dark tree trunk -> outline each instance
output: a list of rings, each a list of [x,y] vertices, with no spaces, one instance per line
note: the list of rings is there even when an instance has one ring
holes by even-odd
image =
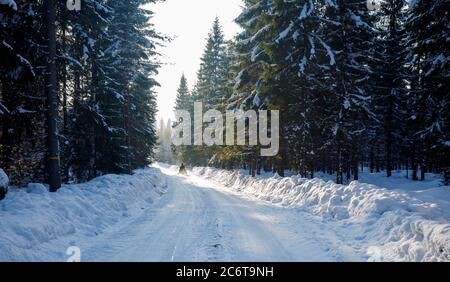
[[[358,161],[356,160],[354,160],[354,180],[359,180],[359,168]]]
[[[351,178],[351,168],[350,164],[347,164],[346,173],[346,178],[348,182]]]
[[[374,163],[374,147],[372,144],[370,151],[370,173],[374,173],[375,166]]]
[[[128,174],[132,174],[131,153],[131,128],[129,120],[130,118],[131,102],[131,98],[127,92],[126,99],[126,101],[124,107],[124,111],[123,115],[125,132],[125,140],[124,140],[126,148],[126,171]],[[207,163],[203,165],[207,167]]]
[[[406,159],[406,165],[405,163],[406,169],[406,178],[409,179],[409,162],[407,158]]]
[[[56,5],[54,0],[45,0],[45,13],[47,32],[47,49],[48,53],[47,57],[45,89],[46,96],[47,116],[47,152],[48,156],[47,165],[48,180],[50,192],[56,192],[61,186],[59,149],[57,127],[57,101],[58,99],[57,86],[56,53],[56,30],[55,26],[56,14]]]
[[[387,71],[387,77],[389,80],[389,86],[387,96],[387,110],[385,118],[385,136],[386,148],[385,146],[386,154],[385,153],[386,161],[386,169],[387,177],[392,177],[392,163],[393,129],[394,107],[394,99],[393,95],[396,83],[395,78],[398,75],[394,69],[392,65],[395,60],[396,54],[394,54],[395,46],[399,43],[395,40],[397,36],[397,23],[395,3],[394,2],[390,2],[391,7],[389,29],[389,67]]]
[[[376,152],[375,161],[376,172],[379,173],[381,170],[380,164],[379,153],[379,148],[377,144],[376,148]]]
[[[66,140],[68,136],[68,126],[69,126],[68,122],[69,118],[68,116],[67,81],[67,70],[66,65],[64,62],[61,67],[62,83],[62,111],[63,119],[62,134]],[[65,146],[62,155],[62,181],[66,184],[69,180],[69,163],[70,149]],[[63,10],[61,27],[62,31],[62,44],[61,48],[62,48],[61,52],[65,54],[67,51],[66,36],[67,22],[65,12]]]
[[[425,176],[426,170],[425,160],[422,160],[421,163],[421,181],[424,181],[425,180]]]
[[[285,175],[285,171],[284,160],[282,159],[278,161],[277,164],[276,172],[282,177],[286,176]]]
[[[414,144],[413,144],[411,152],[411,157],[412,175],[412,180],[417,181],[418,179],[417,171],[418,169],[416,154],[416,149]],[[414,140],[413,142],[415,142]]]
[[[338,184],[343,184],[343,171],[342,156],[341,145],[339,141],[337,152],[338,157],[337,160],[338,163],[337,164],[336,171],[337,169],[336,182]]]
[[[266,172],[266,173],[271,171],[271,159],[267,158],[266,158],[264,162],[264,172]]]
[[[387,133],[386,144],[386,169],[387,177],[391,177],[392,175],[392,131],[390,123],[392,122],[388,121],[389,127],[388,126],[389,129]]]
[[[257,159],[257,168],[256,173],[257,175],[261,175],[262,161],[261,157],[256,157]]]
[[[252,177],[256,177],[256,161],[254,158],[251,162],[251,168],[252,166],[251,171],[251,175]]]

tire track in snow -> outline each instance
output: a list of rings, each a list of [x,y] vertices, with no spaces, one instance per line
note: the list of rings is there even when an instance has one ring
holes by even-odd
[[[268,261],[324,261],[357,260],[359,257],[354,250],[337,236],[334,227],[323,224],[318,219],[295,210],[283,208],[256,201],[231,193],[227,189],[202,178],[194,176],[183,177],[168,168],[160,168],[167,178],[168,191],[157,204],[120,221],[116,226],[92,240],[84,243],[86,261]]]

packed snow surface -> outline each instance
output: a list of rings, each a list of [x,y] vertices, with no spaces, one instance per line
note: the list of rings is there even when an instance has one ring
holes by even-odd
[[[78,254],[81,261],[371,261],[449,261],[449,230],[448,187],[424,190],[416,189],[410,193],[399,190],[388,190],[372,185],[354,182],[347,186],[338,185],[318,179],[309,180],[294,176],[286,178],[267,176],[253,179],[238,171],[226,171],[208,168],[196,168],[185,176],[178,175],[178,168],[160,164],[150,168],[136,171],[133,175],[107,175],[84,184],[66,185],[56,193],[49,193],[43,184],[32,184],[24,188],[12,188],[4,201],[0,201],[0,261],[65,261],[73,259],[73,254]]]

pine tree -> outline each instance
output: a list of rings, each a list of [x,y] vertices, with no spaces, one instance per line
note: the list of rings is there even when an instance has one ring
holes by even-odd
[[[104,121],[98,110],[98,98],[106,85],[106,62],[104,52],[108,36],[105,28],[110,24],[112,17],[112,10],[105,1],[89,0],[83,2],[83,11],[68,11],[65,2],[60,2],[59,9],[59,39],[58,37],[60,91],[61,106],[60,110],[61,120],[60,124],[62,151],[62,175],[64,181],[79,182],[94,178],[97,174],[96,165],[97,145],[96,140],[99,124],[103,125]]]
[[[188,86],[188,83],[186,78],[184,74],[182,74],[177,92],[176,100],[175,105],[175,110],[184,110],[189,111],[193,107],[192,103],[193,103]]]
[[[450,165],[448,161],[450,152],[448,144],[449,137],[449,106],[450,84],[448,79],[450,72],[449,55],[450,57],[449,29],[450,25],[449,18],[450,3],[444,0],[430,1],[419,0],[411,3],[410,8],[410,14],[406,22],[407,35],[409,56],[408,55],[409,67],[411,73],[409,101],[408,101],[412,125],[409,129],[411,160],[413,171],[413,179],[417,179],[417,166],[421,167],[421,179],[425,178],[425,172],[431,170],[430,166],[434,165],[438,168],[448,169]]]
[[[0,63],[1,133],[1,166],[9,176],[12,185],[23,185],[30,181],[41,182],[45,181],[45,109],[43,72],[45,64],[44,58],[45,50],[45,28],[43,18],[43,14],[40,9],[38,1],[30,1],[16,5],[14,1],[8,1],[0,6]]]
[[[372,67],[371,90],[374,95],[372,107],[376,118],[372,119],[373,129],[376,133],[375,136],[382,137],[370,140],[373,145],[384,146],[385,155],[384,160],[387,176],[390,177],[395,164],[399,162],[394,154],[395,151],[399,151],[403,144],[399,142],[402,138],[401,125],[404,116],[402,108],[405,104],[405,82],[407,78],[405,66],[406,62],[404,20],[405,22],[405,3],[401,0],[390,0],[382,3],[381,8],[377,15],[377,20],[378,38],[374,38],[374,42],[373,55],[374,61],[371,65]]]
[[[206,47],[202,56],[200,68],[197,74],[197,80],[191,95],[194,102],[202,102],[204,112],[213,109],[219,109],[223,102],[227,96],[228,90],[229,65],[230,61],[227,56],[227,45],[218,18],[216,18],[207,39]],[[199,146],[189,147],[189,154],[191,158],[190,163],[196,165],[207,165],[217,150],[216,146],[205,148]]]
[[[413,178],[418,180],[417,169],[421,167],[422,176],[434,166],[436,171],[449,165],[434,153],[448,154],[448,142],[447,115],[441,114],[448,112],[447,93],[448,54],[447,31],[448,21],[438,21],[434,19],[446,18],[446,1],[438,1],[434,4],[418,0],[407,10],[404,1],[383,1],[379,11],[368,11],[366,1],[288,1],[246,0],[243,11],[236,21],[244,30],[235,40],[235,52],[230,67],[235,78],[220,109],[281,109],[281,150],[277,157],[264,159],[259,157],[254,147],[244,146],[234,146],[214,149],[214,164],[224,167],[243,166],[251,171],[262,168],[277,171],[281,176],[287,166],[305,176],[313,177],[315,171],[335,173],[338,184],[359,177],[359,166],[369,165],[372,172],[385,170],[389,177],[394,169],[410,165],[413,169]]]
[[[160,163],[161,162],[169,164],[173,162],[172,148],[171,141],[171,135],[172,123],[170,119],[166,121],[163,120],[165,119],[161,119],[159,123],[158,132],[158,140],[157,159]]]
[[[10,176],[13,184],[25,185],[29,182],[44,182],[45,147],[45,101],[44,88],[48,88],[47,94],[51,94],[51,120],[52,149],[61,140],[61,171],[64,182],[81,182],[105,173],[118,172],[130,172],[135,168],[144,166],[151,162],[153,149],[156,139],[154,120],[156,109],[154,88],[158,84],[152,79],[159,65],[156,59],[155,42],[165,39],[156,33],[149,22],[153,12],[142,9],[142,5],[155,1],[134,1],[126,5],[115,0],[85,0],[82,11],[68,11],[64,0],[50,5],[53,18],[48,26],[43,13],[49,11],[42,1],[29,1],[12,6],[13,0],[0,4],[0,53],[2,57],[0,64],[1,122],[2,131],[1,142],[1,165]],[[47,26],[52,28],[52,44],[47,44]],[[57,163],[54,149],[50,156],[51,163]],[[45,84],[46,73],[52,82]],[[52,71],[45,71],[48,62]],[[60,169],[52,169],[54,176]],[[52,60],[47,60],[47,55],[51,55]],[[56,98],[61,103],[56,107]],[[47,53],[47,46],[53,51]]]
[[[371,97],[368,92],[367,83],[370,78],[370,72],[368,59],[373,40],[373,28],[372,20],[367,10],[367,2],[359,0],[353,1],[336,1],[336,6],[327,8],[325,15],[329,21],[323,28],[322,36],[328,39],[330,48],[329,55],[333,62],[329,72],[331,80],[326,90],[328,93],[332,93],[333,101],[329,109],[331,118],[333,144],[336,161],[334,165],[337,177],[337,183],[343,183],[346,172],[348,181],[353,173],[354,179],[358,179],[358,169],[360,150],[364,135],[367,130],[368,119],[372,114],[369,108],[369,104]]]
[[[59,155],[59,144],[57,127],[58,109],[58,103],[57,105],[58,95],[57,73],[56,66],[56,29],[55,25],[56,19],[56,6],[53,0],[46,0],[44,6],[46,11],[45,20],[46,18],[47,40],[47,58],[45,88],[46,96],[47,118],[47,169],[50,192],[55,192],[60,188],[61,184],[59,165],[60,160]]]
[[[104,70],[105,83],[99,91],[96,103],[98,115],[101,119],[98,129],[97,144],[97,169],[100,173],[130,173],[138,164],[150,163],[152,148],[156,141],[156,133],[153,127],[156,108],[153,87],[158,84],[150,77],[156,73],[158,65],[155,61],[155,45],[153,41],[162,39],[148,22],[152,13],[141,8],[142,4],[154,2],[155,1],[133,1],[127,4],[120,1],[109,1],[109,7],[114,11],[108,29],[108,35],[105,41],[104,57],[102,59]],[[112,148],[115,154],[110,154]],[[140,141],[139,138],[146,138]]]
[[[205,110],[216,108],[221,103],[227,92],[227,86],[228,62],[226,56],[226,44],[222,29],[218,18],[216,18],[213,24],[213,27],[208,35],[207,42],[201,61],[200,69],[197,75],[197,80],[195,90],[196,95],[195,100],[203,102]]]
[[[174,110],[188,111],[192,119],[193,115],[193,98],[190,93],[187,80],[184,74],[182,74],[177,92],[176,101]],[[173,147],[173,151],[175,159],[179,162],[187,163],[191,163],[191,158],[193,151],[192,146],[180,145],[182,146]],[[183,120],[176,120],[173,126],[177,126]]]
[[[287,109],[283,122],[287,155],[291,156],[291,168],[299,172],[304,176],[313,176],[317,160],[317,152],[322,145],[320,138],[320,129],[324,127],[319,114],[322,106],[327,104],[321,88],[321,80],[326,76],[322,69],[335,64],[334,55],[320,32],[320,28],[323,24],[324,18],[319,5],[310,1],[299,1],[293,2],[275,1],[273,17],[270,27],[272,36],[267,45],[274,62],[269,66],[275,66],[265,71],[267,77],[273,77],[281,82],[281,86],[285,88],[277,99],[283,99]],[[325,7],[331,8],[335,7],[334,1],[325,2]]]

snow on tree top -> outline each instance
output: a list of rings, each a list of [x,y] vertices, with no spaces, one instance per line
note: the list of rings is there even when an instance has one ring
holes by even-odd
[[[17,5],[14,0],[0,0],[0,5],[6,5],[13,9],[13,10],[17,10]]]

